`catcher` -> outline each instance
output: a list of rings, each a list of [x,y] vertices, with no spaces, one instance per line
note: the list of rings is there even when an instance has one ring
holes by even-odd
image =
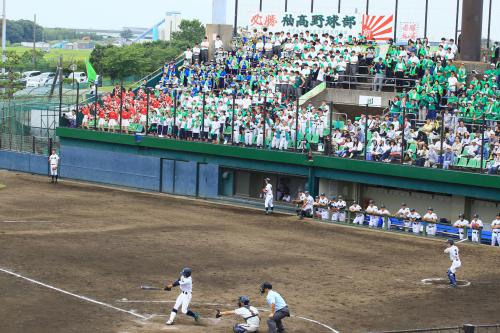
[[[230,311],[222,311],[217,310],[216,318],[220,318],[224,316],[235,315],[239,315],[245,320],[245,324],[236,324],[233,328],[233,332],[236,333],[257,332],[259,328],[260,322],[259,311],[254,307],[250,305],[250,299],[246,296],[240,296],[238,300],[238,308],[234,310]]]

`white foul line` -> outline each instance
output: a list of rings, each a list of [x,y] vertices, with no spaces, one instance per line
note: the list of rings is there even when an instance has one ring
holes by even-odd
[[[96,304],[113,309],[120,312],[127,313],[136,317],[146,320],[148,317],[135,313],[135,312],[119,308],[109,304],[92,299],[88,297],[75,294],[61,289],[41,282],[21,275],[5,269],[0,268],[0,272],[3,272],[12,276],[23,279],[30,282],[59,292],[88,302]]]
[[[2,223],[55,223],[52,221],[24,221],[8,220],[4,220],[6,221],[2,221]]]
[[[175,303],[175,301],[161,300],[134,300],[120,299],[122,300],[118,300],[115,302],[124,303]],[[325,328],[329,330],[334,333],[340,333],[339,331],[325,324],[315,320],[300,316],[295,315],[291,315],[291,317],[293,317],[309,322],[316,324]],[[204,306],[202,305],[209,306],[232,306],[227,304],[209,303],[189,303],[191,304]],[[257,309],[264,312],[268,312],[270,310],[264,309]],[[148,318],[149,319],[153,317],[160,316],[162,315],[153,315]]]

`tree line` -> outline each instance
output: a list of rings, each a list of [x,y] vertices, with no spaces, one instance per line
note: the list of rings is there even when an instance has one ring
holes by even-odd
[[[196,43],[200,43],[205,35],[205,28],[199,20],[183,20],[180,25],[180,31],[172,33],[171,41],[166,42],[162,41],[139,43],[119,47],[111,45],[103,46],[97,45],[91,54],[90,61],[97,73],[101,75],[109,77],[113,80],[123,80],[128,77],[133,76],[143,76],[156,70],[166,62],[174,59],[182,53],[187,47],[191,47]]]
[[[33,42],[34,32],[35,29],[35,37],[36,41],[45,41],[47,42],[59,40],[74,40],[81,39],[84,37],[89,37],[93,40],[102,40],[102,36],[97,35],[93,33],[81,33],[74,29],[62,28],[46,28],[34,23],[32,20],[7,20],[6,25],[6,33],[7,42],[11,44],[26,42]],[[2,28],[0,24],[0,33],[2,32]]]

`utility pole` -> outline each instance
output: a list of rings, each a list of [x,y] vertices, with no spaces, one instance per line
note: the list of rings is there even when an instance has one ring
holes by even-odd
[[[34,68],[36,65],[36,14],[34,14],[33,29],[33,57],[32,59]]]
[[[5,75],[5,70],[6,52],[5,54],[6,48],[6,0],[3,0],[3,9],[2,28],[2,74]]]

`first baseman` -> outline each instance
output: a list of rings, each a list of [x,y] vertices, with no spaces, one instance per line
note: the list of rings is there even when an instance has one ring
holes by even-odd
[[[177,298],[174,306],[171,312],[169,320],[166,323],[166,325],[173,325],[176,316],[180,306],[182,313],[194,318],[197,322],[199,319],[199,315],[189,309],[189,305],[191,301],[192,297],[192,270],[186,266],[181,272],[181,277],[177,280],[171,284],[167,285],[164,289],[170,291],[174,287],[179,286],[181,291],[181,292]]]
[[[258,309],[250,305],[250,299],[246,296],[240,296],[238,299],[238,308],[232,311],[222,311],[224,312],[217,311],[216,318],[219,318],[223,316],[236,315],[241,316],[245,320],[245,324],[238,324],[234,325],[233,330],[234,333],[238,333],[255,332],[259,329],[260,324],[260,320],[259,313]]]
[[[448,247],[443,252],[449,254],[450,259],[452,263],[447,273],[449,279],[450,285],[450,286],[455,287],[457,287],[456,275],[456,271],[460,266],[461,268],[461,262],[459,256],[459,251],[458,247],[454,244],[454,240],[452,239],[448,239],[447,244],[448,242]]]

